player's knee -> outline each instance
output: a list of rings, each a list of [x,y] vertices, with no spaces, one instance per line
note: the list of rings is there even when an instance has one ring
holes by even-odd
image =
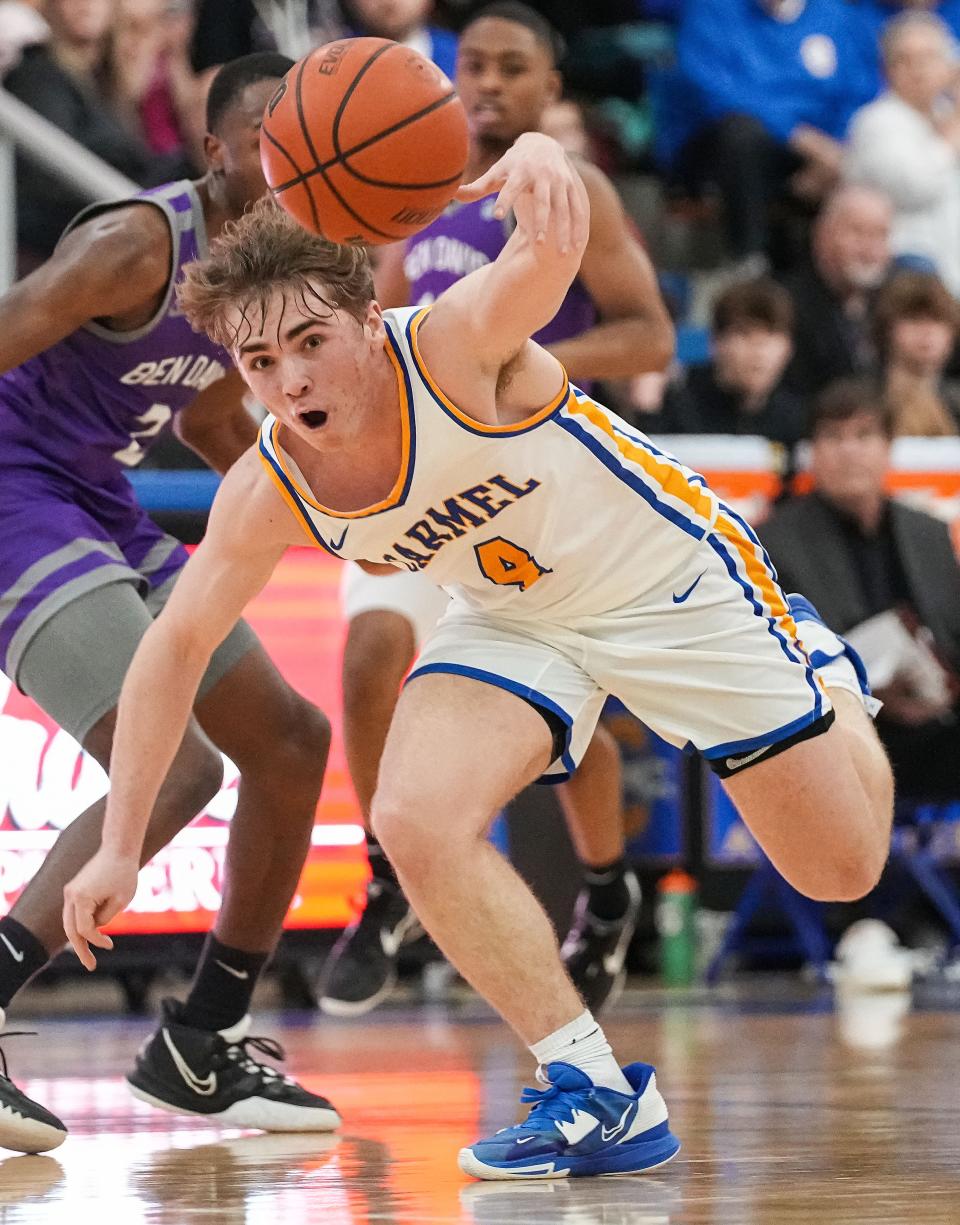
[[[795,887],[812,899],[821,902],[852,902],[860,900],[872,891],[878,884],[886,862],[887,848],[883,840],[879,838],[865,845],[861,842],[855,847],[840,849],[822,861],[815,870],[792,874]]]
[[[280,789],[315,789],[318,793],[323,779],[331,741],[331,726],[328,718],[319,708],[291,691],[288,700],[251,744],[237,754],[235,761],[243,777],[268,780],[271,786]]]
[[[349,715],[363,712],[371,707],[395,701],[402,679],[409,667],[416,649],[412,628],[405,618],[390,612],[367,612],[357,616],[350,623],[343,659],[343,695],[345,712]]]
[[[205,737],[188,732],[175,758],[161,794],[164,806],[187,814],[188,821],[205,808],[219,790],[223,779],[223,761],[221,756]]]

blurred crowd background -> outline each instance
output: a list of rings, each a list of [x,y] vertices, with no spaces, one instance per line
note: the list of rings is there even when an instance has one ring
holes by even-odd
[[[938,438],[942,467],[960,471],[960,376],[960,0],[531,0],[562,33],[564,96],[547,114],[543,126],[572,150],[593,160],[612,177],[655,267],[678,332],[677,356],[667,370],[603,388],[603,397],[648,434],[757,436],[769,441],[785,496],[772,508],[760,532],[788,586],[803,589],[839,631],[863,631],[886,706],[881,721],[905,798],[943,803],[960,801],[960,569],[951,509],[916,509],[888,496],[892,443],[899,438]],[[0,71],[3,87],[143,186],[202,173],[204,96],[217,65],[255,49],[277,48],[297,58],[312,46],[346,33],[381,35],[411,44],[455,77],[457,32],[483,4],[469,0],[0,0]],[[49,256],[64,225],[83,204],[23,156],[17,159],[18,270],[24,275]],[[812,471],[814,490],[791,479],[800,470]]]

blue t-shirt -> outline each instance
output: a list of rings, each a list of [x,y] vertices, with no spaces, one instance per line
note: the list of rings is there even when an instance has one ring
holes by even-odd
[[[793,20],[776,20],[755,0],[687,0],[677,36],[677,69],[659,86],[657,156],[669,165],[687,141],[706,125],[735,112],[750,115],[761,121],[774,138],[784,143],[799,124],[809,124],[840,140],[843,136],[853,112],[877,95],[875,29],[860,6],[843,0],[807,0]]]

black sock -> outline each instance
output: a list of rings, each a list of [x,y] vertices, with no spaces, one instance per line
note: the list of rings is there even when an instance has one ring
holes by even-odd
[[[366,837],[366,848],[373,878],[378,881],[389,884],[395,888],[400,888],[395,872],[386,855],[373,834],[367,832]]]
[[[630,893],[624,876],[629,869],[625,856],[623,856],[609,864],[596,866],[583,866],[584,882],[588,892],[588,901],[587,908],[592,915],[605,922],[612,922],[623,918],[627,912],[630,902]]]
[[[207,937],[189,994],[180,1015],[183,1023],[194,1028],[215,1031],[229,1028],[236,1024],[249,1012],[253,991],[260,973],[271,954],[262,952],[254,953],[238,950],[224,945],[211,932]]]
[[[0,919],[0,1007],[6,1008],[21,988],[50,961],[50,954],[36,936],[20,923],[8,915]]]

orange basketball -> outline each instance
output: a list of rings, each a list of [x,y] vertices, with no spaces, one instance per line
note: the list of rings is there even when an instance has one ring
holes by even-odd
[[[261,161],[268,185],[280,205],[307,229],[341,243],[361,242],[379,244],[405,239],[433,221],[457,192],[467,161],[468,136],[465,112],[449,80],[436,66],[415,51],[384,38],[346,38],[316,48],[291,68],[265,111],[260,141]]]

